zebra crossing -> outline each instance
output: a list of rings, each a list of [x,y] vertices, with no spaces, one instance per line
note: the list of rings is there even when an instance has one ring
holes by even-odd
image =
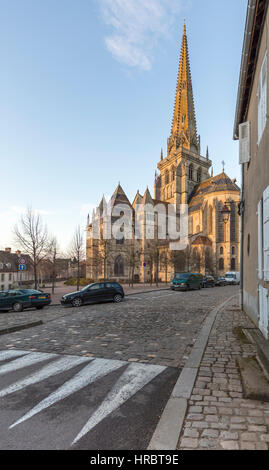
[[[110,382],[106,395],[102,397],[101,401],[96,403],[95,409],[90,408],[90,412],[85,411],[87,402],[83,408],[83,415],[80,419],[82,426],[73,436],[69,444],[70,448],[76,444],[99,424],[140,392],[155,379],[166,371],[167,367],[163,366],[129,362],[118,360],[66,355],[67,356],[42,352],[14,350],[0,351],[0,421],[2,422],[1,415],[6,416],[5,400],[12,396],[15,401],[16,408],[23,411],[13,422],[8,422],[9,439],[12,439],[12,431],[18,429],[27,423],[31,423],[34,417],[39,419],[42,426],[44,427],[42,415],[45,411],[54,409],[67,398],[76,397],[78,392],[85,391],[90,395],[92,385],[97,386],[99,381],[108,378]],[[26,392],[34,386],[43,394],[46,387],[46,381],[53,381],[53,390],[39,401],[36,392],[31,397],[32,406],[25,410],[24,398]],[[68,373],[67,380],[63,380],[63,374]],[[14,408],[14,400],[11,404]],[[2,446],[0,437],[0,449]],[[15,374],[19,374],[18,379]],[[29,449],[31,445],[29,441]]]

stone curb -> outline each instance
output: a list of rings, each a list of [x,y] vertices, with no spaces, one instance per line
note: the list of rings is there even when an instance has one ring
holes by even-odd
[[[239,295],[235,294],[210,312],[205,321],[196,341],[189,357],[181,373],[168,401],[149,444],[148,450],[176,450],[178,442],[184,422],[188,404],[188,400],[191,396],[202,358],[207,345],[210,333],[217,315],[232,299]]]
[[[25,324],[17,325],[15,325],[15,326],[3,329],[0,329],[0,335],[8,334],[11,333],[26,329],[42,325],[43,323],[44,322],[40,320],[40,321],[33,322]]]

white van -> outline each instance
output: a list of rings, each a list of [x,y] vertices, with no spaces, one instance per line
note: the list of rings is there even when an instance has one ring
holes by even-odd
[[[239,285],[240,283],[240,272],[227,272],[225,275],[225,280],[227,284],[234,285]]]

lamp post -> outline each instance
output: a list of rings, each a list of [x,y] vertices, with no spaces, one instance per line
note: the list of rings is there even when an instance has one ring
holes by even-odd
[[[227,225],[228,221],[229,222],[231,211],[227,205],[227,202],[225,202],[225,204],[221,212],[224,224]]]

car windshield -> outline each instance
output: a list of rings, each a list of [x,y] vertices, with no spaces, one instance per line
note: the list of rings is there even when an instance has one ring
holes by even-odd
[[[226,274],[226,278],[230,278],[234,279],[236,276],[233,274]]]
[[[175,278],[179,280],[183,280],[190,277],[190,274],[177,274],[176,273]]]
[[[42,292],[37,290],[31,289],[21,289],[19,290],[21,293],[28,294],[39,294]]]

